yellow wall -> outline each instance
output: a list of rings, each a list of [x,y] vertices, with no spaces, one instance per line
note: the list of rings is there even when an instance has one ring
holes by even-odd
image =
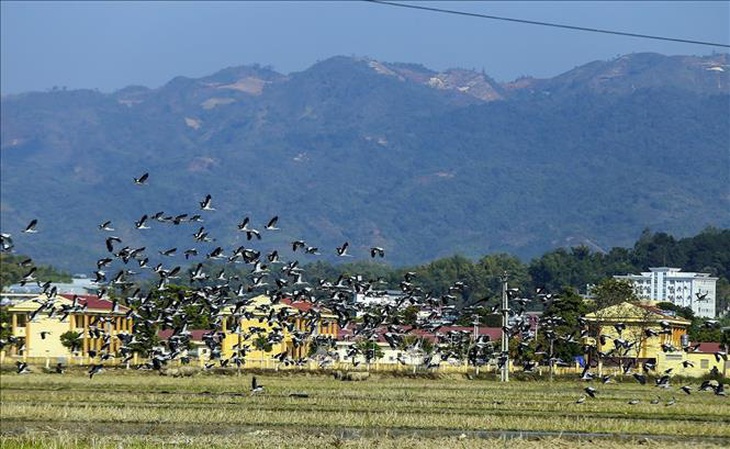
[[[292,359],[298,359],[307,356],[309,349],[308,341],[296,348],[291,334],[285,325],[282,330],[283,338],[280,342],[273,344],[271,352],[256,350],[254,343],[259,334],[266,337],[273,329],[264,318],[267,314],[260,311],[255,311],[256,316],[251,319],[240,318],[241,335],[234,334],[235,324],[229,310],[223,310],[224,317],[222,329],[225,334],[222,344],[221,357],[225,359],[234,356],[234,346],[240,343],[244,348],[247,344],[249,348],[244,355],[247,360],[268,360],[285,351]],[[319,324],[317,330],[319,336],[337,337],[337,323],[334,315],[323,315],[323,319]],[[298,314],[298,310],[294,307],[282,304],[275,304],[273,308],[288,308],[291,313],[290,319],[296,331],[304,331],[306,323]],[[254,304],[259,305],[268,301],[266,297],[261,296],[254,299]],[[264,328],[262,332],[248,336],[252,327]],[[274,327],[280,327],[279,322],[273,322]]]
[[[132,320],[126,318],[120,314],[113,316],[101,310],[89,312],[83,315],[70,315],[60,322],[61,317],[57,314],[52,317],[45,311],[37,314],[32,322],[28,318],[40,305],[38,301],[30,300],[11,306],[8,311],[11,316],[12,332],[15,337],[25,337],[25,348],[22,355],[26,357],[66,357],[73,355],[61,343],[60,336],[68,331],[75,331],[81,333],[82,340],[81,355],[86,355],[89,349],[99,349],[103,343],[101,339],[91,339],[88,330],[89,326],[98,317],[110,318],[113,322],[98,325],[102,330],[107,331],[112,335],[109,352],[113,353],[117,351],[121,343],[115,335],[119,332],[132,330]],[[58,297],[54,301],[58,304],[65,304],[70,305],[71,301]],[[41,332],[48,332],[44,340],[41,336]],[[47,300],[42,295],[39,300]],[[15,348],[10,355],[15,355]]]
[[[672,367],[672,374],[685,376],[700,377],[709,374],[713,368],[717,368],[718,372],[727,376],[729,367],[727,362],[721,358],[718,362],[713,354],[709,353],[697,353],[680,351],[682,352],[663,354],[657,358],[657,367],[661,366],[662,371]],[[694,366],[684,367],[682,362],[686,360],[692,362]]]

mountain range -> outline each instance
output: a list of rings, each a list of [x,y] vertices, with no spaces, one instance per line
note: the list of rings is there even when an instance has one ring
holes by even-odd
[[[261,65],[231,67],[198,79],[179,77],[156,89],[133,85],[112,93],[57,89],[1,97],[0,229],[13,235],[17,252],[72,272],[89,272],[106,252],[99,224],[111,219],[117,236],[130,245],[145,246],[150,252],[179,246],[178,256],[194,242],[192,236],[202,225],[216,240],[205,245],[228,247],[251,244],[236,227],[245,216],[259,229],[275,215],[282,230],[263,235],[262,247],[286,247],[299,238],[320,249],[323,258],[336,259],[335,247],[348,240],[352,256],[369,259],[369,247],[382,246],[391,265],[413,265],[458,253],[471,258],[502,251],[528,259],[556,247],[586,244],[596,251],[632,244],[645,228],[687,237],[708,226],[730,227],[730,63],[728,54],[681,56],[639,53],[586,64],[550,79],[523,78],[501,84],[482,72],[459,69],[438,72],[417,64],[380,62],[369,58],[336,56],[316,63],[304,71],[284,75]],[[151,221],[150,230],[137,230],[133,223],[142,216],[200,214],[199,202],[209,194],[216,211],[202,213],[205,222],[173,225]],[[21,232],[31,219],[38,219],[38,234]],[[132,179],[149,172],[148,185],[136,186]]]

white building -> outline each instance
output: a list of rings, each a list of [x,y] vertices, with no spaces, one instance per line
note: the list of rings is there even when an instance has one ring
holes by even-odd
[[[661,267],[656,267],[637,275],[633,274],[613,276],[614,278],[631,281],[639,298],[659,302],[670,302],[678,306],[690,307],[696,316],[714,318],[716,314],[716,283],[718,278],[712,277],[707,273],[681,272],[681,268]]]

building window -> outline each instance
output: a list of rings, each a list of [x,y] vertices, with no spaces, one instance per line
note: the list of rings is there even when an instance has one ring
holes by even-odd
[[[708,369],[709,367],[709,360],[707,359],[702,359],[700,363],[700,368],[703,369]]]
[[[27,323],[27,314],[17,314],[16,323],[17,323],[17,327],[25,327]]]

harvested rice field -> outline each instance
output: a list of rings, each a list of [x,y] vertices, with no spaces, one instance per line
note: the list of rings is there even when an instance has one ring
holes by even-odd
[[[656,447],[667,448],[730,447],[730,404],[727,397],[694,390],[689,395],[679,389],[683,384],[661,389],[627,380],[610,384],[590,383],[597,391],[593,399],[583,392],[588,383],[579,381],[514,381],[506,384],[490,380],[470,380],[460,376],[431,379],[373,375],[363,381],[342,381],[323,374],[258,372],[255,377],[265,390],[258,394],[250,393],[252,374],[230,375],[205,373],[179,378],[160,376],[153,372],[107,370],[90,378],[82,371],[59,374],[3,372],[0,381],[0,448],[138,448],[159,447],[222,448],[226,447],[287,448],[452,448],[595,448]]]

